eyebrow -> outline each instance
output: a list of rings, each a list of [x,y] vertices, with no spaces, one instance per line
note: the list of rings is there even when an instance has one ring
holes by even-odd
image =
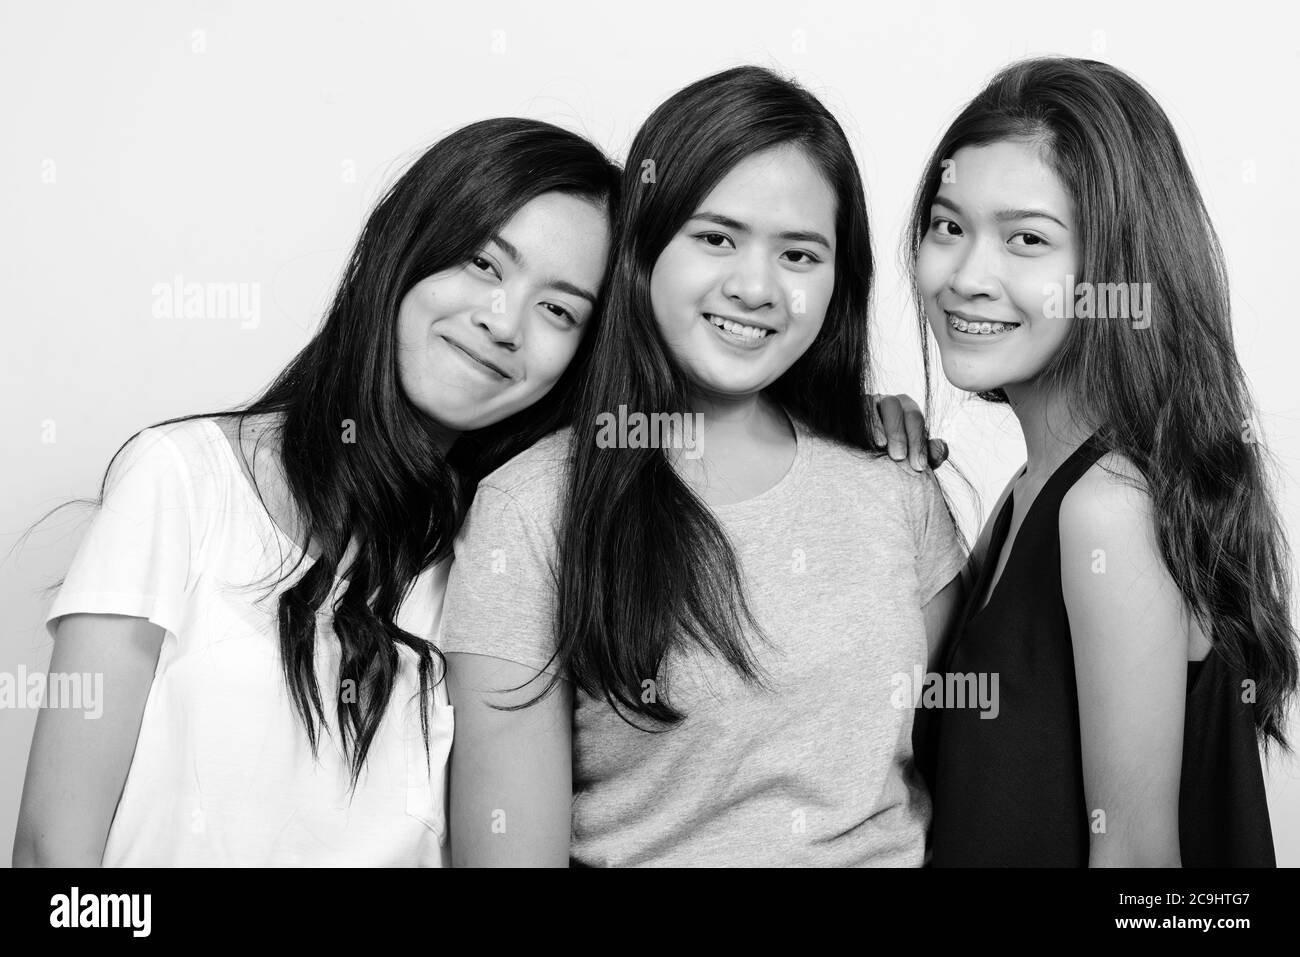
[[[555,278],[550,278],[543,281],[545,286],[586,300],[594,306],[597,298],[595,294],[566,280]],[[499,246],[520,269],[527,269],[524,258],[517,248],[498,233],[493,233],[490,238],[492,242]]]
[[[1044,218],[1052,221],[1068,232],[1069,227],[1057,217],[1043,210],[1035,209],[1002,209],[995,214],[996,222],[1005,222],[1030,218]],[[943,206],[960,216],[966,215],[957,204],[951,200],[936,195],[931,204]]]
[[[718,224],[739,232],[749,233],[753,231],[745,224],[730,217],[706,211],[701,211],[691,216],[690,220],[702,220]],[[793,230],[777,233],[778,238],[785,240],[817,243],[830,250],[832,246],[825,236],[818,232],[809,230]]]

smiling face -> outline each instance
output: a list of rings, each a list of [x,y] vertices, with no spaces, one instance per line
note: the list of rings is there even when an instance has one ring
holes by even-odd
[[[606,210],[588,200],[560,193],[546,193],[525,204],[469,262],[428,277],[413,286],[401,301],[398,320],[399,375],[404,392],[416,407],[448,430],[463,431],[488,426],[537,402],[555,385],[575,354],[591,316],[608,255],[610,232]]]
[[[664,340],[700,395],[731,400],[754,395],[774,382],[811,346],[822,326],[834,286],[836,199],[831,187],[801,148],[785,146],[757,153],[736,165],[711,191],[660,254],[651,275],[650,294],[656,321]]]
[[[1079,259],[1073,205],[1061,181],[1044,160],[1039,145],[1021,140],[1009,140],[959,149],[952,158],[953,182],[943,182],[930,208],[930,226],[919,248],[916,266],[917,281],[930,327],[938,343],[945,375],[956,387],[973,392],[984,392],[1033,380],[1059,352],[1072,320],[1054,317],[1047,308],[1050,288],[1063,289],[1068,277],[1078,272]]]

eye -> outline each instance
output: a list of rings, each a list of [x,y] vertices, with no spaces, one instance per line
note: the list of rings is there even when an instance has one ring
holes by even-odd
[[[578,325],[578,321],[575,315],[567,309],[555,303],[544,302],[541,305],[555,316],[565,319],[569,325],[574,326]]]
[[[697,233],[694,237],[712,248],[727,248],[726,244],[730,244],[731,240],[725,234],[714,232]]]
[[[955,238],[961,236],[962,232],[960,226],[951,220],[940,217],[936,217],[931,220],[930,227],[931,231],[942,237]]]
[[[481,255],[475,255],[470,258],[470,262],[473,267],[481,272],[487,273],[498,279],[502,278],[495,265],[489,260]]]
[[[798,265],[807,265],[816,264],[822,262],[822,259],[804,250],[791,250],[783,255],[794,257],[803,257],[803,259],[797,260],[792,259],[791,261]]]
[[[1040,247],[1049,245],[1044,237],[1034,233],[1022,231],[1013,235],[1010,241],[1014,243],[1014,240],[1018,237],[1025,237],[1025,242],[1016,244],[1031,247]]]

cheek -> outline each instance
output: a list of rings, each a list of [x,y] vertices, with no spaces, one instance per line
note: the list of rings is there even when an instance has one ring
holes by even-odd
[[[711,287],[711,271],[707,261],[696,255],[681,242],[674,240],[665,249],[656,262],[651,276],[650,289],[651,304],[660,326],[671,327],[687,324],[699,299]]]
[[[397,329],[397,335],[399,343],[404,344],[415,339],[417,335],[417,329],[424,324],[424,319],[429,311],[424,291],[418,284],[404,296],[399,306]]]
[[[789,307],[793,318],[803,319],[804,324],[812,329],[814,335],[822,326],[831,303],[835,284],[835,275],[833,270],[826,270],[807,283],[794,283],[787,292]],[[800,312],[800,293],[802,293],[802,316]]]
[[[538,397],[545,391],[549,391],[569,367],[581,343],[585,330],[575,330],[567,332],[552,327],[540,326],[533,334],[529,352],[527,384],[533,396]]]
[[[917,254],[916,267],[916,281],[922,297],[928,300],[933,299],[940,291],[950,272],[947,268],[943,254],[928,243],[923,243]]]
[[[1062,288],[1065,276],[1052,269],[1030,270],[1012,282],[1007,282],[1004,286],[1021,318],[1026,321],[1039,348],[1048,352],[1054,352],[1066,338],[1072,320],[1048,314],[1049,288]]]
[[[397,333],[400,344],[418,344],[426,341],[432,324],[464,308],[469,301],[469,281],[460,269],[427,278],[416,284],[403,298],[399,307]]]
[[[829,268],[821,268],[805,274],[788,275],[782,279],[782,291],[784,298],[784,309],[788,323],[786,343],[799,345],[801,351],[811,345],[823,328],[833,297],[835,282],[835,271],[832,264]]]
[[[400,387],[408,397],[419,406],[421,397],[430,391],[438,377],[432,364],[439,361],[432,339],[437,323],[464,308],[469,301],[469,281],[462,270],[452,270],[422,280],[410,289],[400,302],[396,327],[397,366]]]
[[[1041,332],[1036,338],[1041,344],[1043,357],[1048,360],[1056,356],[1062,349],[1070,331],[1070,325],[1075,320],[1050,318],[1039,320]]]
[[[416,290],[412,290],[403,300],[399,310],[396,334],[398,372],[400,385],[408,397],[413,397],[419,390],[419,359],[425,352],[428,338],[429,312],[418,297]]]

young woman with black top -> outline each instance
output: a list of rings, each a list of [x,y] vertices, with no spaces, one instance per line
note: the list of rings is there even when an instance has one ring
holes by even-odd
[[[931,861],[935,866],[1273,866],[1275,862],[1258,744],[1287,746],[1282,723],[1298,680],[1289,557],[1269,487],[1245,381],[1234,351],[1224,263],[1213,227],[1169,120],[1148,93],[1128,76],[1104,63],[1038,58],[1006,68],[961,112],[932,155],[916,198],[909,238],[921,322],[937,339],[945,374],[957,387],[1012,405],[1024,435],[1029,461],[1004,491],[972,557],[978,575],[959,628],[941,660],[947,688],[957,675],[997,676],[996,718],[974,708],[921,708],[915,734],[934,798]]]

